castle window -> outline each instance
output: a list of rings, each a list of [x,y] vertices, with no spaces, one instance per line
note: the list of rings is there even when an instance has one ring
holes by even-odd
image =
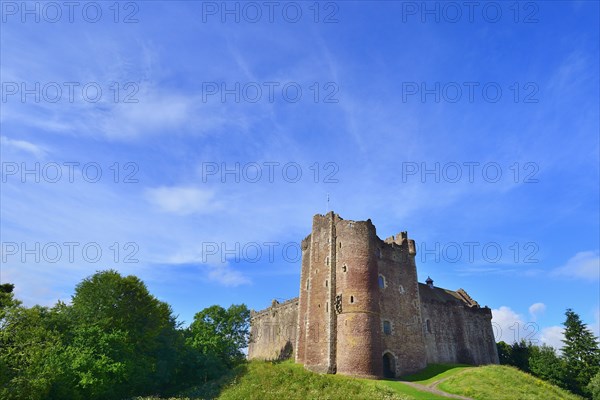
[[[378,282],[379,288],[384,289],[386,285],[385,283],[385,279],[383,275],[379,275],[378,278]]]
[[[426,320],[426,325],[427,333],[432,333],[431,323],[429,319]]]
[[[309,284],[310,280],[308,279],[307,278],[306,285],[306,290],[309,290]]]
[[[341,250],[342,246],[342,244],[340,241],[339,243],[339,247]]]
[[[325,287],[328,287],[328,280],[325,280]]]
[[[354,297],[352,296],[350,296],[350,303],[354,303]]]
[[[384,320],[383,323],[383,328],[384,334],[389,335],[391,335],[391,325],[390,321]]]
[[[329,309],[328,302],[326,302],[326,312],[329,312]]]
[[[347,266],[344,264],[342,268],[343,273],[344,272],[347,272]]]
[[[329,257],[326,257],[326,265],[329,266]]]

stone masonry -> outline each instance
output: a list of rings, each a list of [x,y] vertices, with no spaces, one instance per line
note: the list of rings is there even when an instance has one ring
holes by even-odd
[[[415,259],[416,251],[415,244],[404,232],[384,240],[377,237],[375,226],[369,221],[349,221],[331,212],[325,215],[314,215],[312,231],[302,242],[302,262],[299,297],[280,303],[274,300],[271,307],[251,314],[251,337],[248,353],[249,358],[273,360],[294,356],[296,361],[312,371],[324,373],[335,373],[368,378],[395,377],[423,369],[430,363],[464,363],[476,365],[499,362],[491,322],[491,310],[478,304],[462,289],[455,291],[435,287],[431,278],[424,284],[418,283]]]

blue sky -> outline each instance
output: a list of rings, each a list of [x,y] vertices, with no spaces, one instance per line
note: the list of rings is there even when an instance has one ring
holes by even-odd
[[[599,8],[597,2],[482,2],[471,10],[461,2],[282,2],[270,9],[263,3],[183,1],[83,2],[71,10],[65,2],[2,2],[1,46],[1,131],[2,179],[1,203],[2,282],[15,282],[17,296],[29,305],[68,300],[77,282],[98,270],[110,268],[141,277],[156,296],[172,305],[182,322],[189,323],[196,311],[213,304],[245,303],[256,310],[268,306],[271,300],[297,297],[299,274],[298,243],[310,232],[312,215],[332,209],[348,220],[372,219],[381,239],[405,230],[417,242],[419,281],[431,276],[440,287],[467,290],[477,301],[493,309],[498,338],[511,342],[516,335],[559,345],[565,308],[574,308],[598,335],[599,281]]]

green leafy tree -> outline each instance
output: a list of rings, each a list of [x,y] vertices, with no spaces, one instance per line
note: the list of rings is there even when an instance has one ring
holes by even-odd
[[[0,309],[13,305],[20,303],[14,299],[14,293],[13,295],[14,288],[14,284],[7,283],[3,284],[0,284]]]
[[[513,365],[512,362],[512,355],[511,353],[512,349],[510,345],[503,341],[501,341],[497,343],[497,347],[499,359],[500,364],[505,365]]]
[[[69,377],[68,369],[64,361],[64,333],[58,327],[59,312],[56,307],[51,309],[45,307],[35,306],[31,308],[19,306],[10,308],[5,314],[2,328],[0,332],[0,366],[1,370],[0,379],[0,399],[44,399],[65,398],[78,399],[72,392],[73,381]]]
[[[221,361],[228,369],[246,359],[241,349],[247,347],[249,332],[249,323],[250,313],[247,307],[243,305],[231,305],[228,309],[215,305],[205,309],[195,315],[194,320],[189,328],[188,344],[204,355],[203,362],[209,364]]]
[[[115,271],[103,271],[90,276],[77,285],[71,306],[59,301],[53,308],[35,306],[30,308],[24,307],[13,296],[14,285],[0,284],[0,398],[10,400],[47,400],[120,399],[149,394],[170,395],[227,374],[227,370],[244,359],[243,348],[247,346],[249,313],[245,305],[230,307],[226,310],[218,306],[211,307],[197,314],[191,328],[182,329],[175,321],[170,307],[150,294],[141,280],[133,276],[122,276]]]
[[[177,369],[175,363],[176,357],[176,323],[169,305],[159,301],[149,293],[143,282],[135,276],[122,276],[114,270],[95,273],[77,285],[72,301],[72,310],[76,324],[73,334],[73,343],[69,350],[74,361],[73,367],[78,377],[78,386],[82,388],[86,398],[94,399],[98,398],[107,399],[157,392],[171,384]]]
[[[579,316],[571,309],[566,309],[566,319],[564,323],[565,327],[562,352],[566,365],[568,373],[567,378],[568,387],[574,392],[580,394],[589,394],[587,387],[592,378],[597,374],[600,369],[600,348],[598,344],[597,339],[581,320]]]
[[[8,342],[9,338],[5,333],[6,327],[8,323],[6,316],[10,313],[10,309],[16,307],[20,304],[15,300],[13,295],[14,285],[8,283],[0,285],[0,348],[4,349],[0,353],[0,388],[5,388],[12,377],[14,373],[11,368],[10,358],[8,352],[9,348],[9,344]]]
[[[546,345],[540,346],[532,346],[530,350],[529,363],[529,367],[532,374],[555,385],[566,388],[566,384],[565,380],[566,374],[566,365],[563,359],[558,356],[554,348]]]
[[[512,344],[511,349],[511,365],[513,365],[525,372],[531,372],[529,365],[529,361],[533,345],[529,342],[526,342],[523,338],[520,342],[516,342]]]
[[[598,372],[590,381],[587,387],[588,391],[591,395],[593,400],[600,400],[600,372]]]

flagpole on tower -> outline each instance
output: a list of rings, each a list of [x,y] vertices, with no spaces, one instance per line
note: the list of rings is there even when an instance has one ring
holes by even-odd
[[[330,208],[329,207],[330,197],[328,192],[327,194],[327,206],[326,213],[329,212]]]

